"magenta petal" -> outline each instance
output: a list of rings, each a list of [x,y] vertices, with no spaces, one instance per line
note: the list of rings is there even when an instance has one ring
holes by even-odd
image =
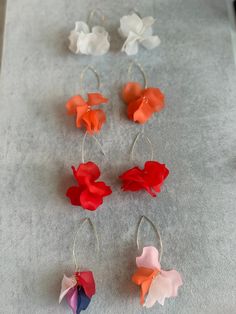
[[[76,314],[78,299],[78,295],[77,286],[69,290],[66,296],[67,302],[71,309],[72,309],[73,313],[74,314]]]
[[[158,251],[155,247],[151,246],[147,246],[149,247],[144,247],[143,250],[142,255],[136,258],[136,261],[137,267],[143,267],[153,269],[159,269],[159,271],[161,267],[159,261],[159,255]]]
[[[161,271],[161,273],[153,280],[148,293],[144,306],[148,308],[152,307],[156,302],[157,301],[162,305],[164,305],[165,298],[173,297],[177,296],[178,287],[182,285],[182,279],[179,273],[175,270],[170,270],[172,271]]]

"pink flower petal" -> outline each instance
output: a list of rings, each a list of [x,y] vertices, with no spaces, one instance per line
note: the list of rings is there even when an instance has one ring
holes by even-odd
[[[76,314],[78,299],[78,293],[77,286],[76,286],[69,290],[69,291],[66,296],[67,302],[71,309],[72,309],[73,313],[74,314]]]
[[[136,261],[137,267],[143,267],[153,269],[159,269],[160,271],[161,267],[159,261],[159,255],[158,251],[155,247],[151,246],[147,246],[149,247],[144,247],[143,250],[142,255],[136,258]]]
[[[177,295],[178,287],[182,285],[182,279],[179,273],[175,270],[170,270],[172,271],[161,271],[161,273],[153,280],[148,293],[144,306],[148,308],[152,307],[156,302],[157,301],[162,305],[164,305],[165,298],[174,297],[178,296]]]
[[[74,276],[70,277],[68,277],[64,275],[62,281],[61,286],[61,290],[59,298],[59,304],[68,292],[71,289],[77,284],[76,279],[75,280]]]

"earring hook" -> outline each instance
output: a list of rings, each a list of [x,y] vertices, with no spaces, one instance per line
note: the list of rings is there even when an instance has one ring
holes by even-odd
[[[150,147],[151,155],[151,159],[150,159],[152,162],[154,154],[153,147],[153,145],[150,139],[144,134],[143,129],[142,131],[138,133],[134,140],[133,144],[132,145],[130,156],[130,158],[134,163],[134,150],[137,143],[141,135],[143,136],[143,137],[149,145]]]
[[[97,89],[99,90],[101,85],[100,82],[100,77],[98,73],[95,69],[95,68],[89,65],[85,67],[82,71],[80,75],[80,80],[79,82],[80,88],[82,92],[84,91],[83,84],[85,73],[89,70],[93,73],[96,78],[97,82]]]
[[[86,131],[83,138],[81,151],[81,155],[82,163],[86,162],[85,161],[85,157],[84,159],[85,153],[85,148],[84,150],[85,144],[85,142],[87,135],[88,132]],[[105,156],[105,153],[102,147],[102,146],[96,137],[93,135],[92,137],[95,141],[99,147],[103,155]]]
[[[149,218],[144,215],[140,218],[137,228],[136,237],[136,243],[138,251],[140,249],[139,238],[140,228],[142,224],[144,221],[145,220],[150,224],[154,231],[159,241],[160,246],[159,261],[161,261],[163,250],[163,246],[160,234],[158,230],[154,224]]]
[[[139,63],[136,61],[132,61],[129,66],[128,69],[128,81],[131,81],[131,73],[134,66],[135,65],[140,71],[143,77],[144,83],[144,88],[147,88],[147,78],[144,70],[140,63]]]
[[[78,271],[79,269],[79,267],[76,255],[76,243],[79,232],[84,225],[85,223],[89,223],[92,228],[96,241],[96,243],[97,253],[98,253],[100,249],[99,246],[99,241],[97,231],[95,226],[92,222],[90,218],[85,218],[79,227],[75,235],[73,243],[73,251],[72,249],[73,260],[75,267],[75,271]]]
[[[91,27],[91,22],[92,18],[96,15],[101,21],[101,25],[104,26],[105,22],[105,16],[100,9],[93,9],[95,10],[91,10],[88,16],[87,22],[90,27]]]

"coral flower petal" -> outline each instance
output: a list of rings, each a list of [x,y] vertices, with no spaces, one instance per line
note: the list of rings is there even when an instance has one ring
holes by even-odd
[[[152,107],[151,107],[147,98],[145,97],[141,97],[136,100],[128,104],[128,118],[132,120],[141,124],[143,124],[150,118],[154,111]]]
[[[128,82],[124,87],[122,93],[122,97],[126,104],[130,104],[128,103],[132,102],[138,98],[142,95],[142,88],[140,83],[136,82]]]
[[[160,112],[164,107],[164,102],[165,98],[163,93],[157,88],[148,88],[143,91],[143,95],[147,98],[150,105],[153,109],[156,112]]]
[[[88,132],[88,133],[92,134],[97,132],[101,129],[102,125],[106,122],[106,116],[104,112],[102,110],[98,109],[99,110],[93,110],[89,111],[83,115],[82,119],[86,129]]]
[[[75,95],[77,96],[74,96],[69,99],[66,104],[67,114],[70,115],[75,115],[77,112],[76,108],[78,107],[76,106],[85,106],[85,105],[87,106],[86,102],[84,100],[80,95]]]
[[[102,95],[103,94],[97,93],[89,93],[88,96],[88,100],[87,102],[89,106],[99,105],[105,103],[109,102],[107,101],[109,100]]]
[[[82,123],[82,118],[84,115],[88,110],[88,105],[86,104],[82,105],[80,105],[76,107],[76,125],[79,129],[80,128],[82,124],[81,121]]]

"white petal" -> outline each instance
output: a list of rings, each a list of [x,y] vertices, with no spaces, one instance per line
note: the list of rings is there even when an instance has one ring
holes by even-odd
[[[109,35],[105,28],[101,26],[94,26],[92,29],[92,33],[101,34],[103,34],[107,36],[108,38]]]
[[[75,21],[75,28],[74,30],[79,33],[80,32],[84,32],[85,34],[89,33],[89,27],[85,22],[81,21],[77,21],[76,23]]]
[[[72,30],[74,31],[71,31],[69,37],[68,36],[69,42],[69,48],[72,52],[76,54],[79,53],[79,49],[77,47],[77,43],[79,35],[76,31]]]
[[[143,25],[143,31],[147,30],[149,28],[154,24],[155,20],[152,16],[147,16],[149,17],[145,17],[142,19]]]
[[[160,45],[160,40],[158,36],[149,36],[145,38],[140,40],[140,42],[146,49],[150,50],[155,48]]]
[[[157,301],[162,305],[164,305],[165,298],[173,297],[177,296],[178,287],[182,285],[182,280],[180,275],[177,271],[173,270],[169,271],[161,271],[161,273],[153,280],[148,293],[144,306],[148,308],[152,307],[156,302]]]
[[[87,34],[81,34],[79,37],[78,43],[79,47],[81,53],[88,55],[92,55],[96,56],[105,54],[109,49],[110,48],[110,44],[108,39],[108,35],[101,33],[91,33]]]
[[[123,16],[120,20],[120,27],[118,30],[120,34],[123,38],[127,38],[128,37],[130,32],[132,32],[136,34],[140,34],[142,31],[143,27],[143,23],[141,19],[137,14],[133,13],[133,14],[127,16]]]
[[[136,35],[132,33],[131,33],[126,40],[123,45],[123,46],[121,50],[122,51],[126,52],[127,55],[133,55],[137,54],[138,50],[138,43],[139,37]]]
[[[64,275],[62,281],[61,286],[61,290],[59,298],[59,304],[71,288],[73,288],[77,283],[75,278],[73,277],[75,276],[69,277],[68,277]]]

